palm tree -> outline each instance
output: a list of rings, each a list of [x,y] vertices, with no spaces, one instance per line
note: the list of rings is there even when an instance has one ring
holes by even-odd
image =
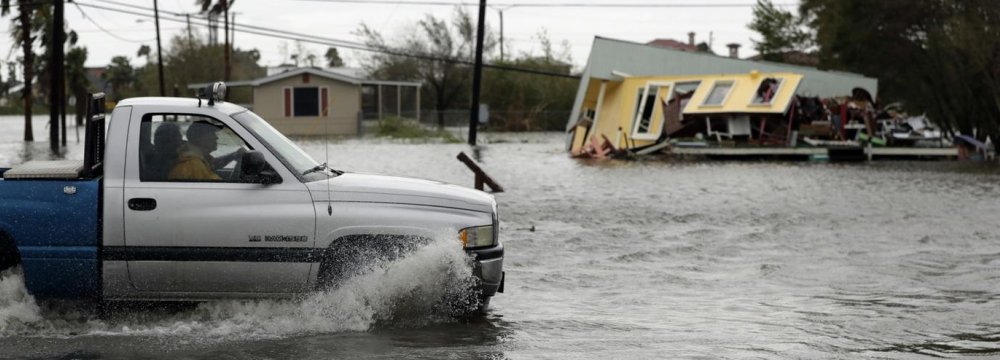
[[[151,62],[150,61],[151,49],[148,45],[143,44],[145,45],[141,45],[137,52],[137,57],[146,57],[147,63]]]
[[[327,66],[333,68],[345,66],[344,65],[343,61],[339,55],[338,49],[334,47],[329,47],[327,51],[324,56],[327,61]]]
[[[114,99],[119,100],[127,97],[126,92],[130,90],[136,78],[135,71],[127,57],[123,56],[116,56],[111,59],[111,63],[105,69],[102,78],[110,82]]]
[[[24,102],[25,120],[24,141],[33,141],[33,135],[31,123],[32,111],[32,80],[34,76],[34,56],[32,49],[34,38],[32,35],[32,18],[38,5],[30,0],[17,0],[18,15],[12,25],[11,35],[13,38],[15,46],[21,45],[23,53],[22,58],[24,85],[22,96]],[[0,16],[5,16],[9,14],[11,9],[11,0],[0,0]]]
[[[229,81],[231,72],[230,61],[229,27],[229,9],[236,0],[217,0],[213,5],[212,0],[196,0],[196,5],[200,5],[202,13],[207,13],[213,15],[223,15],[224,21],[224,36],[225,40],[223,52],[224,54],[224,81]]]
[[[69,89],[69,93],[76,98],[76,109],[75,113],[77,126],[83,125],[83,121],[86,111],[86,102],[88,90],[90,85],[86,75],[85,63],[87,58],[87,49],[82,47],[73,47],[66,53],[66,67],[67,85]]]

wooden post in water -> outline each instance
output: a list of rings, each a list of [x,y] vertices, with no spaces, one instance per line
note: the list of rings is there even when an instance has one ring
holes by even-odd
[[[498,184],[488,175],[470,158],[462,151],[457,157],[457,159],[464,163],[475,175],[475,188],[478,190],[484,190],[484,184],[490,187],[491,191],[495,193],[504,192],[504,189]]]

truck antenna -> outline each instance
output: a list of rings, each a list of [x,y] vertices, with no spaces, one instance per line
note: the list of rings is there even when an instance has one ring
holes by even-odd
[[[329,141],[328,124],[329,120],[328,117],[324,117],[324,129],[325,159],[325,163],[327,166],[327,171],[331,171],[329,164]],[[328,215],[332,216],[332,206],[330,190],[330,180],[329,175],[326,182],[327,186],[328,208]],[[323,109],[324,113],[328,114],[328,109]]]

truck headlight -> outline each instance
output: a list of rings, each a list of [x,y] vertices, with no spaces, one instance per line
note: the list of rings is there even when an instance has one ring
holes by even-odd
[[[469,227],[459,231],[459,237],[464,247],[469,248],[475,248],[495,245],[494,225],[487,225],[485,226]]]

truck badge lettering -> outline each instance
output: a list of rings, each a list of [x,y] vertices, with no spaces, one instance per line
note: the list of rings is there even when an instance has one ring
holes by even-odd
[[[308,236],[302,235],[266,235],[262,236],[254,235],[250,237],[250,242],[258,242],[262,240],[265,242],[308,242]]]

